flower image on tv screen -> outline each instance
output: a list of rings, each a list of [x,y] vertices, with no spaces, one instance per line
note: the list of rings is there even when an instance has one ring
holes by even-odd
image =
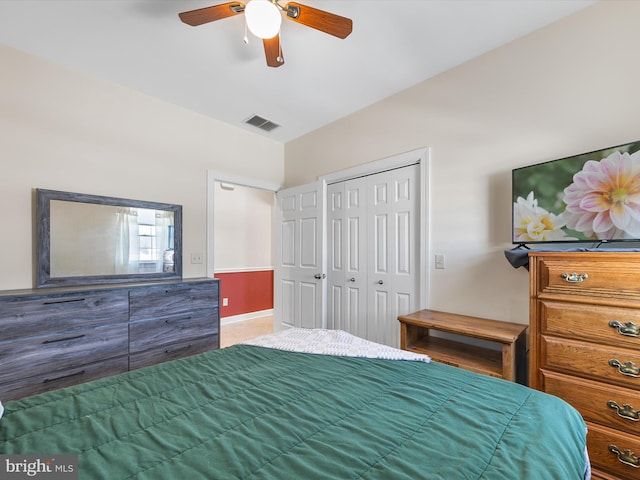
[[[516,169],[512,173],[512,243],[519,244],[558,242],[596,242],[640,240],[640,141]]]

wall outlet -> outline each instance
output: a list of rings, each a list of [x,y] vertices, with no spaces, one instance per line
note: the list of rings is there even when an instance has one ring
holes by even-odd
[[[198,253],[192,253],[191,256],[191,263],[194,264],[202,264],[203,262],[203,255]]]
[[[445,258],[444,254],[436,254],[435,257],[435,268],[438,269],[444,269],[445,267]]]
[[[228,298],[223,298],[222,301],[222,306],[228,306],[229,303]]]

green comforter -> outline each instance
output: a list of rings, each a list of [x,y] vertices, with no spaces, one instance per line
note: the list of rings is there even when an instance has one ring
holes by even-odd
[[[8,403],[0,423],[0,454],[79,454],[79,474],[82,479],[278,479],[358,479],[485,479],[508,480],[535,479],[581,479],[584,471],[585,425],[578,412],[557,398],[511,383],[436,363],[336,357],[286,352],[251,346],[239,345]]]

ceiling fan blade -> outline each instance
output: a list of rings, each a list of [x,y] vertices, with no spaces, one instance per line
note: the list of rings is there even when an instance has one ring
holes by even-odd
[[[196,26],[233,16],[244,12],[245,3],[236,1],[190,11],[179,13],[180,19],[185,23],[192,26]]]
[[[348,18],[317,9],[294,2],[290,2],[284,7],[287,18],[292,21],[303,24],[331,35],[344,39],[352,32],[352,20]]]
[[[270,67],[279,67],[284,64],[284,60],[281,49],[279,34],[274,37],[269,39],[263,39],[263,43],[264,47],[267,65]]]

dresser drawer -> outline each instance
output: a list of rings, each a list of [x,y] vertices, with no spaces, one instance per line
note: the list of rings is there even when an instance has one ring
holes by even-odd
[[[549,300],[539,300],[538,305],[541,322],[541,333],[573,339],[580,339],[630,348],[640,348],[640,309],[624,308],[576,303],[560,302]]]
[[[640,475],[640,461],[638,458],[640,455],[640,438],[605,427],[593,424],[587,422],[588,433],[587,436],[587,446],[591,462],[593,468],[597,468],[618,476],[621,479],[637,479]]]
[[[633,390],[584,379],[569,376],[546,370],[541,370],[543,381],[543,391],[561,398],[576,408],[586,420],[622,430],[635,435],[640,435],[640,391]]]
[[[640,389],[640,351],[619,348],[553,337],[542,336],[540,344],[542,354],[540,368],[552,370],[562,373],[568,373],[580,376],[635,389]],[[629,361],[628,374],[623,374],[620,370],[625,370]]]
[[[597,260],[586,255],[582,256],[537,257],[538,294],[542,296],[550,294],[569,296],[586,301],[603,301],[607,303],[620,302],[624,303],[629,302],[637,303],[640,299],[640,262],[630,262],[627,257],[613,253],[599,255]]]
[[[206,337],[203,337],[186,341],[158,347],[143,351],[131,354],[129,367],[131,370],[183,357],[205,352],[219,347],[219,336],[217,334]]]
[[[160,346],[184,342],[188,340],[218,334],[218,324],[212,311],[206,310],[196,310],[192,312],[155,319],[132,322],[130,326],[130,352],[135,353]]]
[[[130,291],[130,317],[131,321],[162,317],[190,311],[199,308],[208,307],[212,309],[218,307],[218,281],[190,284],[186,283],[174,285],[149,287]]]
[[[100,292],[94,293],[88,292],[72,294],[51,295],[41,298],[24,298],[16,297],[8,301],[0,301],[0,327],[2,341],[23,338],[27,333],[29,336],[55,334],[66,330],[127,322],[129,313],[128,291],[118,291],[116,292]]]
[[[59,370],[63,370],[118,356],[127,355],[128,351],[128,330],[126,323],[112,326],[66,332],[48,336],[33,337],[7,342],[0,343],[0,383],[8,382],[17,378],[24,378]]]
[[[0,384],[0,392],[2,392],[2,400],[12,400],[44,392],[74,385],[107,376],[122,373],[128,371],[128,357],[125,355],[98,362],[58,371],[53,371],[27,378],[21,378],[8,384]]]

